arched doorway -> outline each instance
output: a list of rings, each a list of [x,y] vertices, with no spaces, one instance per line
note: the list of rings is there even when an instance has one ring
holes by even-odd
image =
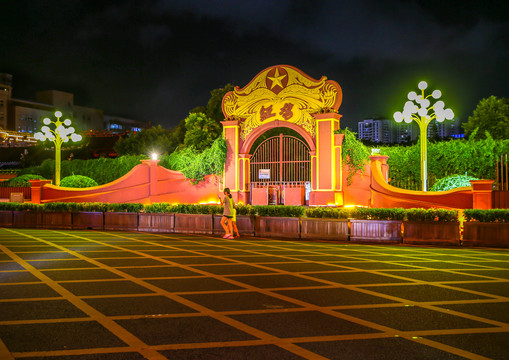
[[[255,142],[251,156],[250,167],[251,203],[286,204],[304,204],[306,200],[306,189],[310,190],[311,172],[311,161],[310,148],[298,133],[288,129],[276,128],[260,137],[260,141]],[[253,196],[267,196],[266,200],[253,198]]]

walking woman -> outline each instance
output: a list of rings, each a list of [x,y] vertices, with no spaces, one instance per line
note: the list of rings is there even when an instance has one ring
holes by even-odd
[[[224,238],[229,239],[233,239],[233,232],[231,220],[233,215],[232,196],[229,188],[224,188],[224,197],[221,201],[224,207],[223,215],[221,220],[221,224],[225,232]]]

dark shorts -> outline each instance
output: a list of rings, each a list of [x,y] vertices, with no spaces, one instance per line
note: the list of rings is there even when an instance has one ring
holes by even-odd
[[[222,215],[222,216],[228,218],[226,219],[230,219],[234,216],[226,215]]]

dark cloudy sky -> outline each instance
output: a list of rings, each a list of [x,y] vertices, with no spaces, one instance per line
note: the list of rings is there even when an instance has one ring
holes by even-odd
[[[32,0],[3,0],[0,18],[0,72],[14,74],[14,98],[33,99],[37,90],[55,89],[75,93],[75,104],[104,109],[106,114],[125,116],[152,122],[170,128],[186,117],[190,109],[207,103],[210,90],[232,83],[243,87],[260,71],[272,65],[283,64],[293,65],[314,78],[325,76],[338,82],[343,89],[342,126],[356,127],[356,122],[374,114],[392,116],[393,112],[402,109],[408,92],[417,89],[418,81],[427,80],[431,87],[441,89],[447,107],[451,107],[460,118],[467,119],[480,99],[488,96],[509,97],[509,1],[403,0],[293,0],[142,0],[138,1]]]

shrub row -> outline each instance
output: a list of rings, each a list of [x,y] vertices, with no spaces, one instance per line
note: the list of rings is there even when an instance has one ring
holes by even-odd
[[[424,209],[416,208],[412,209],[392,208],[351,208],[353,209],[322,207],[306,208],[298,206],[257,206],[236,204],[237,215],[280,217],[303,217],[314,218],[374,220],[440,221],[449,222],[458,221],[458,212],[454,210],[438,209]],[[204,214],[222,214],[224,206],[212,204],[199,205],[183,204],[156,203],[145,206],[139,203],[82,203],[58,202],[42,204],[22,203],[0,202],[0,210],[60,212],[75,212],[79,211],[90,212],[130,212],[163,213]],[[509,222],[509,209],[493,209],[489,210],[467,209],[464,213],[466,222],[476,221],[483,222]]]
[[[509,223],[509,209],[491,209],[487,210],[471,209],[466,209],[464,212],[465,220],[468,222],[476,221],[481,222],[498,222]]]
[[[75,212],[79,211],[88,212],[139,212],[143,210],[143,205],[139,203],[82,203],[58,202],[42,204],[22,203],[0,202],[0,210],[27,211],[59,212]]]
[[[441,209],[419,209],[387,208],[356,208],[352,209],[336,208],[318,208],[310,208],[305,211],[305,215],[310,218],[323,218],[348,219],[348,218],[364,220],[397,220],[420,221],[458,221],[458,211]]]

